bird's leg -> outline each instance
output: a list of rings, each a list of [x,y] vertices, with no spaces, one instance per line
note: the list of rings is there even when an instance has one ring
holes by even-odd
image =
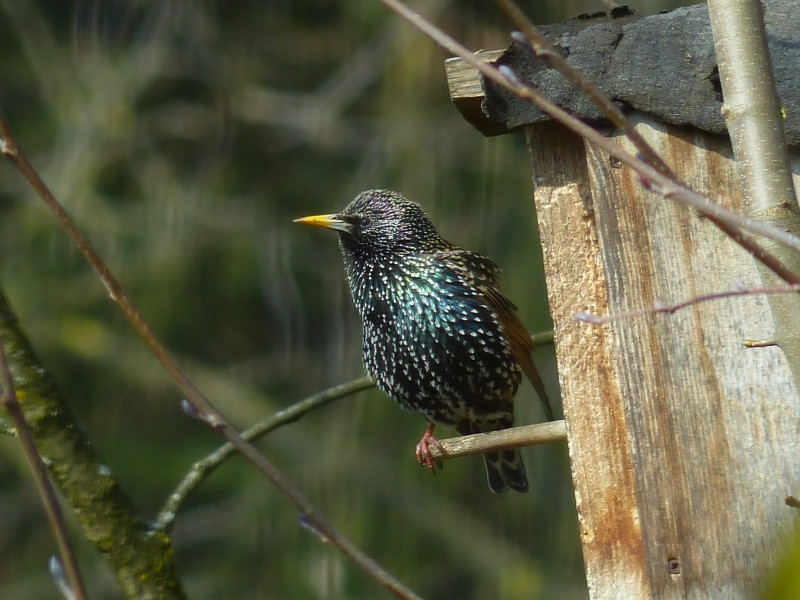
[[[442,469],[443,465],[442,460],[436,460],[430,451],[429,446],[434,444],[441,452],[445,452],[443,446],[433,435],[435,424],[431,421],[426,431],[419,442],[416,447],[416,456],[420,466],[426,466],[435,473],[437,468]]]

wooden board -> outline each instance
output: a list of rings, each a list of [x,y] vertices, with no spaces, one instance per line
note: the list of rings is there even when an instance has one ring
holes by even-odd
[[[612,313],[684,300],[703,293],[732,289],[738,281],[755,286],[762,280],[751,258],[707,221],[643,189],[634,175],[552,123],[526,128],[532,159],[534,194],[544,252],[548,291],[555,328],[556,350],[588,583],[592,598],[754,598],[797,514],[783,499],[800,491],[800,400],[782,350],[776,346],[745,348],[743,341],[771,339],[774,329],[769,303],[760,295],[709,302],[669,315],[656,315],[599,326],[576,322],[575,312]],[[700,191],[740,209],[736,176],[726,143],[719,138],[661,125],[641,116],[638,128],[683,178]]]

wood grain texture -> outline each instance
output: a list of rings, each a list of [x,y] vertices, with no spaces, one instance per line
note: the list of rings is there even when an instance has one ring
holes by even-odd
[[[609,326],[588,327],[572,318],[577,311],[603,313],[607,311],[606,291],[585,157],[583,142],[555,124],[546,123],[526,129],[532,161],[535,203],[543,248],[549,300],[552,314],[560,385],[567,428],[569,451],[588,584],[592,598],[644,598],[649,588],[643,566],[643,549],[634,482],[633,458],[628,440],[619,383],[613,372],[615,352]]]
[[[770,339],[775,331],[770,306],[763,297],[754,296],[703,303],[673,315],[658,315],[599,326],[575,322],[571,315],[579,311],[616,313],[735,287],[737,281],[758,286],[762,277],[750,257],[709,223],[685,209],[644,190],[634,174],[551,124],[529,127],[536,204],[541,231],[573,475],[591,598],[753,598],[772,564],[782,538],[792,525],[792,509],[784,504],[785,495],[800,489],[800,399],[785,356],[779,347],[744,348],[745,339]],[[740,209],[737,178],[727,143],[703,134],[657,125],[642,117],[637,128],[692,187]]]
[[[484,97],[483,83],[479,73],[476,69],[459,58],[450,58],[445,61],[445,69],[451,101],[462,114],[465,119],[485,135],[489,136],[507,133],[505,127],[490,121],[481,109],[481,104]],[[483,51],[475,53],[478,57],[487,62],[492,62],[504,53],[501,49],[494,51]]]

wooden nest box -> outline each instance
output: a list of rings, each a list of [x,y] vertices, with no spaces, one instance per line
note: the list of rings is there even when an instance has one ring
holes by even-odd
[[[449,59],[446,68],[452,99],[465,118],[485,135],[524,131],[530,152],[534,200],[540,230],[579,521],[591,598],[753,598],[758,594],[796,520],[798,511],[784,503],[788,495],[800,495],[800,303],[797,295],[753,295],[703,302],[670,314],[657,314],[596,325],[576,321],[574,313],[613,314],[680,301],[741,286],[758,287],[776,282],[745,250],[696,213],[647,190],[635,173],[552,121],[531,105],[484,80],[460,59]],[[609,16],[577,20],[543,29],[570,63],[624,107],[640,132],[679,176],[695,190],[738,211],[746,212],[722,112],[723,100],[706,6],[702,5],[640,19],[623,9]],[[795,2],[768,2],[765,13],[770,50],[782,105],[796,188],[800,185],[800,15]],[[518,77],[575,114],[604,128],[600,113],[556,71],[513,46],[505,51],[480,53],[485,60],[511,65]],[[633,146],[609,130],[628,149]]]

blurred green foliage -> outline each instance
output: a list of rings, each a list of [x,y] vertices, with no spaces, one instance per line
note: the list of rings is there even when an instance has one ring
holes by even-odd
[[[763,600],[787,600],[800,597],[800,528],[795,526],[792,531],[788,532],[786,538],[783,542],[782,555],[774,572],[766,583],[766,587],[763,596]]]
[[[448,240],[492,256],[504,269],[504,285],[532,332],[549,327],[525,147],[518,137],[482,139],[449,103],[440,50],[373,0],[343,2],[270,0],[266,2],[100,0],[19,2],[0,0],[0,107],[27,155],[192,377],[229,419],[243,427],[324,387],[360,376],[360,331],[346,290],[335,237],[292,225],[294,216],[339,210],[360,190],[376,187],[396,188],[424,205]],[[428,598],[584,598],[586,591],[565,445],[524,450],[532,492],[496,497],[487,490],[480,458],[453,461],[435,478],[418,468],[412,454],[425,423],[373,390],[338,402],[270,436],[260,445],[342,531],[417,592]],[[189,466],[219,445],[216,436],[180,413],[180,394],[108,300],[105,290],[11,166],[0,162],[0,280],[40,356],[53,373],[94,443],[145,515],[154,515]],[[361,573],[299,526],[294,508],[252,469],[234,458],[204,484],[178,519],[174,537],[183,581],[191,598],[375,598],[382,593]],[[1,439],[0,598],[56,598],[45,564],[54,546],[14,440]],[[423,2],[420,8],[473,49],[507,46],[507,27],[489,2]],[[92,599],[120,597],[112,576],[78,532],[74,533]],[[533,19],[542,24],[603,7],[602,2],[525,2]],[[519,424],[543,418],[528,387],[519,395]],[[548,387],[558,388],[552,349],[541,349],[536,356]],[[666,4],[641,2],[640,10],[652,13]]]

